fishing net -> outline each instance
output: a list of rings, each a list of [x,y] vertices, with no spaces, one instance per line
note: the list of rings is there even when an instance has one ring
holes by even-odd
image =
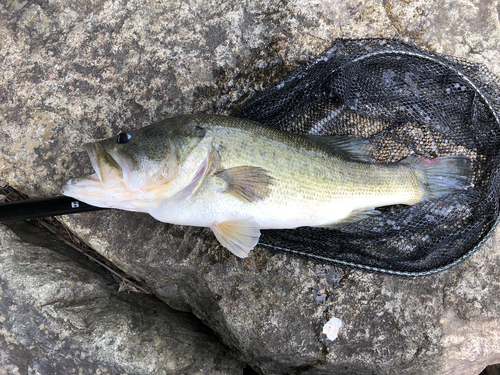
[[[331,48],[313,62],[299,69],[243,104],[234,115],[294,133],[321,135],[350,135],[369,139],[373,147],[373,157],[377,163],[395,162],[412,155],[434,158],[451,155],[464,155],[470,158],[473,168],[472,187],[434,200],[425,201],[413,206],[393,206],[381,208],[382,214],[359,222],[332,229],[305,227],[292,230],[266,230],[262,232],[260,246],[305,256],[316,260],[392,274],[409,275],[426,275],[446,269],[467,258],[485,241],[496,226],[499,213],[500,167],[500,124],[498,116],[500,105],[500,81],[482,65],[424,50],[400,41],[383,39],[337,40]]]

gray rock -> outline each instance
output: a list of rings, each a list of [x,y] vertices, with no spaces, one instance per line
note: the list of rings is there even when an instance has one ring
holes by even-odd
[[[109,211],[68,217],[64,220],[93,247],[134,276],[141,277],[160,298],[176,309],[193,312],[222,337],[223,341],[241,358],[264,373],[272,374],[298,372],[314,374],[391,374],[395,372],[403,374],[433,373],[446,374],[477,374],[489,364],[500,362],[498,334],[500,327],[497,311],[500,303],[496,297],[500,291],[498,279],[498,232],[474,255],[464,263],[440,274],[421,278],[405,278],[350,271],[337,288],[329,276],[330,267],[257,248],[248,259],[237,259],[215,243],[209,230],[179,227],[158,223],[146,215]],[[331,342],[322,335],[324,324],[334,316],[343,321],[337,339]],[[115,236],[104,235],[127,226],[134,228],[134,232],[122,233],[132,241]]]
[[[485,63],[495,74],[500,74],[498,54],[500,35],[496,4],[445,0],[441,2],[345,1],[312,2],[307,0],[211,4],[198,0],[186,2],[132,1],[127,2],[98,0],[83,4],[63,0],[39,4],[13,1],[0,6],[0,57],[2,61],[0,88],[0,168],[3,180],[31,196],[55,196],[64,180],[91,172],[90,164],[80,144],[116,134],[120,129],[136,128],[174,114],[202,111],[226,113],[257,91],[327,48],[334,37],[397,37],[423,47]],[[389,374],[439,373],[468,374],[479,373],[488,364],[500,362],[498,344],[498,245],[496,236],[467,262],[441,274],[419,279],[398,278],[352,271],[334,288],[330,267],[257,248],[247,260],[236,259],[219,245],[208,230],[160,224],[146,215],[120,212],[99,212],[64,218],[67,225],[90,245],[132,275],[146,282],[158,297],[177,310],[192,312],[215,331],[237,356],[263,373],[366,373]],[[328,340],[322,328],[333,316],[343,321],[336,340]]]
[[[244,365],[235,359],[221,343],[191,314],[174,311],[152,296],[136,294],[116,294],[114,282],[72,249],[56,242],[40,230],[27,224],[12,227],[23,239],[4,226],[0,226],[0,367],[9,373],[64,374],[78,373],[177,374],[242,374]]]

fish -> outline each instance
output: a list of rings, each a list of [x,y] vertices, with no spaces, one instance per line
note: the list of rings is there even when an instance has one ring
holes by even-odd
[[[310,136],[290,133],[248,120],[226,116],[200,114],[175,116],[137,130],[124,131],[108,139],[83,145],[89,156],[95,172],[89,176],[71,179],[61,189],[62,194],[95,206],[148,213],[159,221],[173,224],[211,228],[219,243],[239,257],[245,258],[258,243],[261,229],[292,229],[304,226],[334,228],[368,218],[380,213],[376,208],[395,204],[412,205],[431,199],[437,199],[470,186],[471,162],[466,156],[447,156],[431,159],[413,155],[396,163],[377,163],[370,157],[369,141],[343,136]]]

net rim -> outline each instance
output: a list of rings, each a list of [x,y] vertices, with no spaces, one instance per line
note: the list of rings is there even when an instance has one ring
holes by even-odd
[[[335,43],[350,42],[389,42],[397,43],[398,46],[388,44],[381,48],[391,48],[362,54],[347,60],[330,71],[330,75],[359,62],[372,58],[385,55],[403,55],[425,60],[443,67],[452,72],[468,85],[483,103],[494,120],[492,125],[500,125],[500,119],[491,101],[481,88],[481,79],[477,84],[466,74],[456,67],[466,63],[478,68],[484,67],[493,76],[483,64],[469,61],[454,57],[425,50],[418,52],[420,48],[399,40],[378,38],[368,38],[366,39],[337,39]],[[406,271],[369,265],[306,252],[295,249],[282,247],[264,242],[259,243],[258,246],[301,256],[310,259],[337,265],[379,273],[392,275],[414,277],[432,275],[451,268],[467,259],[483,246],[497,228],[500,222],[498,214],[495,220],[490,227],[475,246],[458,258],[446,264],[427,270]],[[324,53],[309,65],[299,70],[306,71],[312,68],[340,48],[336,45]],[[280,84],[287,82],[287,77],[284,77]],[[417,51],[410,51],[403,49],[407,47]],[[351,50],[350,54],[357,54]]]

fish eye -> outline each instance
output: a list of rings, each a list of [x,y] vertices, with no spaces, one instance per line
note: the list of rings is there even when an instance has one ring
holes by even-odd
[[[116,139],[117,143],[122,144],[128,143],[132,137],[131,134],[130,134],[126,132],[123,132],[119,133]]]

